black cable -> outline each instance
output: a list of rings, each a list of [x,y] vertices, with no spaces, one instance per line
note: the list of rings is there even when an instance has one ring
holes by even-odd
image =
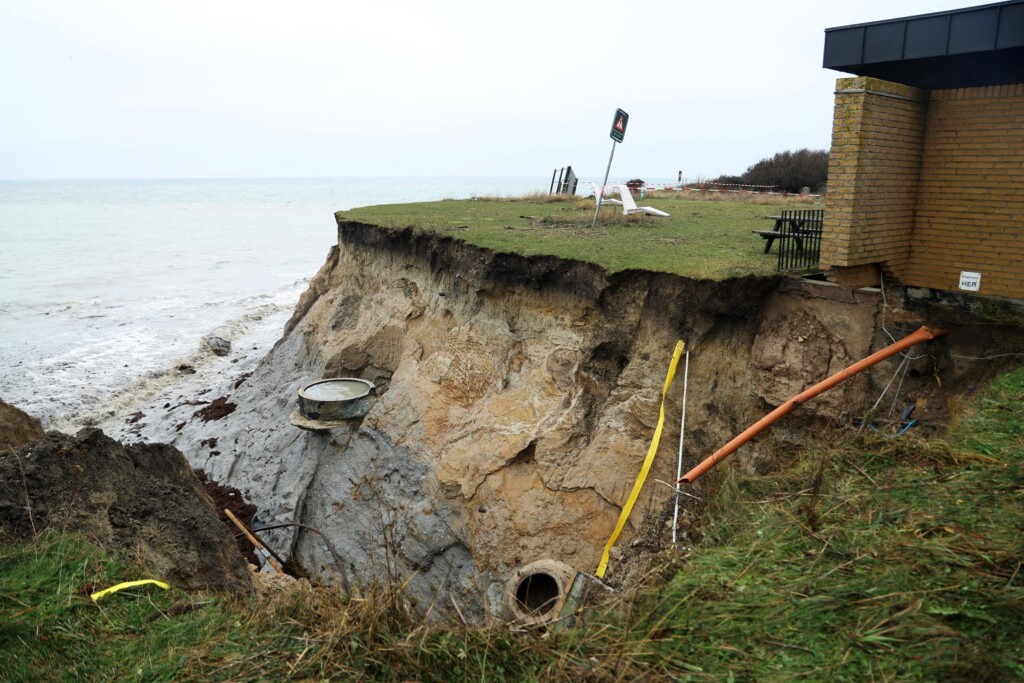
[[[295,527],[307,530],[317,534],[322,538],[334,560],[343,584],[346,593],[351,593],[351,587],[346,573],[336,550],[333,545],[325,535],[319,529],[299,523],[282,523],[265,527],[250,529],[253,533],[289,527]],[[270,548],[264,544],[274,557],[280,562],[284,564]]]

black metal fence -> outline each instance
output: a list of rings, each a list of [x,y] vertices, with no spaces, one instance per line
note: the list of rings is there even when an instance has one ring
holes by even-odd
[[[819,262],[824,209],[783,211],[782,218],[786,226],[786,234],[779,241],[777,271],[795,271],[817,269]]]
[[[573,171],[571,165],[562,169],[556,169],[553,173],[549,194],[575,194],[577,189],[578,179]]]

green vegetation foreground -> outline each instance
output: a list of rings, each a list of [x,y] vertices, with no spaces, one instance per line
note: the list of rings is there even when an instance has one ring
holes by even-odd
[[[764,219],[785,209],[823,207],[821,199],[774,195],[656,192],[637,202],[670,212],[669,218],[634,215],[623,217],[621,206],[604,205],[596,226],[592,228],[595,200],[568,196],[542,195],[504,199],[492,198],[365,207],[339,213],[338,218],[394,228],[409,227],[439,233],[500,252],[516,253],[528,256],[549,255],[597,263],[611,273],[632,268],[673,273],[697,279],[721,280],[734,277],[775,274],[776,253],[764,254],[764,241],[750,231],[772,229],[773,223]]]
[[[717,471],[702,530],[703,541],[654,588],[587,611],[575,627],[531,629],[506,626],[425,625],[385,591],[352,600],[332,590],[296,588],[273,597],[241,601],[145,587],[123,591],[94,604],[89,592],[144,575],[146,570],[114,560],[80,537],[47,532],[31,543],[0,542],[0,677],[4,680],[474,680],[921,680],[1003,681],[1024,679],[1024,373],[1021,367],[965,401],[959,425],[945,440],[918,441],[912,431],[902,436],[847,432],[831,435],[828,446],[803,452],[791,469],[774,476],[746,477],[727,467]]]

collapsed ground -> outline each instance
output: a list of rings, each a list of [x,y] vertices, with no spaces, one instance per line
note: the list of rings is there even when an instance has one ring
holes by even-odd
[[[195,396],[161,396],[131,415],[115,415],[104,427],[123,440],[173,444],[212,479],[237,489],[257,506],[254,525],[293,524],[266,537],[279,554],[327,583],[349,573],[358,584],[404,582],[407,597],[422,613],[454,612],[473,622],[506,616],[506,580],[518,569],[538,559],[552,559],[591,573],[624,503],[657,421],[664,370],[675,339],[685,339],[692,353],[686,459],[688,467],[791,395],[923,324],[950,327],[949,335],[866,373],[812,402],[741,451],[735,460],[744,471],[767,475],[788,471],[801,451],[829,429],[868,417],[867,428],[929,436],[946,425],[962,396],[1007,365],[1022,345],[1021,329],[999,317],[902,298],[899,288],[858,292],[771,276],[704,280],[638,270],[612,271],[587,262],[493,251],[450,237],[452,229],[383,228],[339,217],[339,244],[300,302],[279,343],[255,371]],[[669,418],[654,470],[612,559],[609,581],[624,586],[645,573],[649,561],[629,557],[664,546],[679,430]],[[367,416],[322,432],[304,432],[289,424],[298,388],[324,377],[355,376],[377,384],[375,402]],[[341,551],[342,568],[321,541],[294,524],[322,529]],[[681,382],[675,383],[665,406],[670,417],[681,413]],[[641,222],[613,223],[601,229],[660,230]],[[687,506],[680,531],[685,536],[700,507]],[[108,500],[110,492],[89,492],[82,500]],[[518,217],[533,226],[540,209]],[[690,493],[707,501],[706,482]],[[579,211],[577,205],[554,203],[555,210]],[[485,201],[452,205],[475,210]]]
[[[329,584],[350,576],[357,584],[404,581],[407,597],[424,613],[456,612],[472,622],[507,617],[507,582],[520,568],[538,560],[556,560],[579,572],[592,573],[625,502],[657,422],[664,373],[675,340],[685,339],[691,352],[685,466],[694,464],[782,401],[923,324],[950,327],[949,335],[851,380],[807,405],[742,450],[735,459],[747,471],[768,474],[787,470],[798,452],[830,425],[850,424],[870,411],[871,427],[931,434],[946,424],[958,393],[966,392],[1012,359],[999,357],[1022,346],[1020,328],[900,297],[899,291],[856,291],[774,277],[705,281],[639,270],[612,274],[590,263],[494,252],[428,231],[382,228],[341,219],[337,247],[298,305],[282,339],[253,373],[205,390],[202,396],[158,396],[138,411],[110,420],[121,440],[172,444],[213,480],[237,489],[256,506],[255,526],[292,525],[265,534],[280,556]],[[678,420],[670,416],[650,478],[613,555],[608,580],[621,586],[644,567],[626,562],[631,553],[663,544],[679,435]],[[359,377],[378,385],[369,414],[319,432],[302,431],[289,423],[299,387],[337,375]],[[681,413],[682,383],[677,381],[667,396],[668,416]],[[320,538],[296,524],[324,532],[345,561],[341,568]],[[686,508],[680,533],[698,510]],[[706,499],[703,482],[689,493]]]
[[[450,675],[536,679],[693,678],[1005,679],[1022,675],[1020,529],[1022,389],[1019,372],[993,391],[977,394],[988,378],[1013,365],[1024,343],[1020,328],[1002,309],[971,310],[903,298],[899,289],[855,292],[768,277],[703,281],[643,271],[612,273],[587,263],[497,253],[429,232],[381,228],[342,219],[337,248],[297,308],[284,337],[255,372],[194,396],[160,396],[132,415],[115,415],[106,427],[126,441],[169,442],[184,452],[188,462],[164,446],[120,446],[96,432],[54,438],[3,456],[4,527],[37,540],[37,546],[4,543],[8,567],[33,571],[3,575],[4,669],[43,679],[56,661],[71,675],[98,677],[250,678],[294,676],[438,679]],[[426,628],[421,615],[484,622],[501,611],[503,582],[512,570],[542,555],[557,555],[590,572],[650,441],[670,347],[682,337],[693,352],[686,454],[690,465],[790,395],[922,324],[949,327],[950,334],[858,378],[802,408],[693,490],[680,532],[691,552],[665,550],[678,429],[670,418],[654,473],[610,567],[609,582],[618,588],[653,584],[653,593],[616,593],[608,604],[585,613],[577,629],[536,634],[489,628]],[[299,521],[328,531],[367,599],[352,601],[336,592],[303,592],[249,609],[175,592],[95,606],[86,597],[90,589],[152,573],[195,590],[233,585],[242,596],[252,589],[239,567],[232,531],[217,523],[190,470],[197,466],[257,504],[255,524]],[[361,421],[321,434],[301,432],[288,423],[298,387],[328,375],[368,378],[380,387],[373,410]],[[304,533],[267,534],[273,546],[327,583],[336,577],[320,540]],[[74,521],[129,560],[142,557],[146,567],[111,564],[78,538],[47,535],[44,524],[72,530]],[[985,417],[949,444],[934,437],[962,411]],[[407,601],[373,592],[375,580],[384,589],[403,583]],[[146,480],[156,469],[183,475],[174,485]],[[666,405],[670,415],[679,415],[682,388],[677,381]],[[189,657],[161,653],[173,638]],[[181,517],[166,514],[172,500],[185,501]],[[49,489],[53,502],[38,505],[32,497]],[[187,418],[165,407],[192,403]],[[58,567],[50,575],[41,566],[52,554]],[[105,475],[96,460],[120,469]]]
[[[141,575],[131,557],[116,563],[80,536],[43,532],[31,543],[0,541],[0,669],[14,680],[123,680],[127,678],[188,680],[351,679],[443,681],[453,678],[519,680],[940,680],[1005,681],[1024,677],[1024,578],[1020,529],[1024,524],[1024,370],[1017,370],[963,398],[956,430],[945,439],[921,440],[911,431],[899,437],[837,431],[824,446],[794,453],[793,467],[772,475],[750,475],[730,466],[715,474],[702,538],[684,565],[662,566],[661,580],[649,591],[617,595],[605,607],[584,613],[574,626],[547,629],[469,628],[456,622],[430,627],[386,593],[351,600],[332,590],[297,587],[276,597],[236,601],[200,593],[134,589],[93,604],[89,591]]]

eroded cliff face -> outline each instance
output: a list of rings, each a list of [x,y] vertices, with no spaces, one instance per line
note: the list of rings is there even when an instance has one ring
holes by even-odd
[[[683,338],[691,349],[686,464],[694,464],[784,399],[868,352],[876,313],[875,298],[839,300],[783,291],[774,279],[699,282],[665,274],[628,272],[609,277],[595,265],[497,254],[445,238],[341,222],[338,244],[302,299],[280,342],[230,398],[239,408],[216,424],[216,448],[206,446],[211,428],[194,419],[177,427],[172,439],[214,479],[242,490],[260,509],[257,525],[297,522],[323,530],[338,551],[348,577],[362,583],[396,580],[422,609],[448,610],[454,603],[467,619],[502,613],[504,582],[515,569],[538,559],[554,559],[592,573],[636,477],[657,424],[661,390],[675,341]],[[366,416],[327,431],[307,432],[290,425],[298,388],[324,377],[361,377],[377,384],[377,398]],[[669,395],[665,431],[653,469],[621,542],[625,546],[643,521],[656,518],[673,499],[683,382],[677,380]],[[338,569],[320,538],[292,528],[267,533],[275,547],[329,579]],[[755,467],[770,467],[778,451],[803,438],[800,419],[745,448],[743,457]],[[850,382],[814,409],[802,409],[804,418],[841,413],[846,405],[862,405],[867,379]]]

